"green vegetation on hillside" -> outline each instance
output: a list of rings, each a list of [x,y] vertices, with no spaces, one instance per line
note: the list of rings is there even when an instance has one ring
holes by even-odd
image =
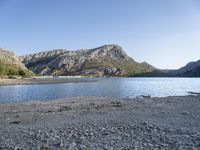
[[[12,77],[10,76],[15,76],[30,77],[35,75],[30,71],[22,69],[19,67],[12,64],[6,63],[0,61],[0,76],[7,76]]]
[[[152,71],[152,69],[145,66],[141,64],[135,62],[131,60],[120,59],[116,60],[108,59],[101,59],[97,60],[93,60],[92,62],[85,63],[82,69],[83,70],[91,69],[106,68],[106,67],[119,68],[123,70],[124,72],[123,71],[123,76],[129,76],[133,74],[135,75],[136,74],[150,72]]]

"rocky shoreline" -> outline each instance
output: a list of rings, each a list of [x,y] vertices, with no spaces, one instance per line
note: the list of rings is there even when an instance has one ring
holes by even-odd
[[[68,98],[60,100],[48,101],[44,102],[38,101],[32,102],[5,104],[0,104],[0,149],[182,149],[200,149],[200,96],[181,96],[177,97],[153,98],[139,98],[135,99],[123,98],[125,99],[102,97],[86,97]]]

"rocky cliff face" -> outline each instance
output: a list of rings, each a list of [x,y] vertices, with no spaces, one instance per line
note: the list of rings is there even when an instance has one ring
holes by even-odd
[[[200,60],[199,60],[195,62],[190,62],[185,66],[177,70],[174,70],[169,73],[173,76],[186,77],[200,77]]]
[[[135,62],[132,58],[128,57],[121,47],[117,45],[105,45],[100,47],[92,49],[83,49],[75,51],[70,51],[61,49],[43,52],[28,55],[20,57],[20,61],[24,63],[28,69],[32,70],[35,73],[42,75],[76,75],[97,76],[105,76],[109,75],[120,76],[124,76],[132,74],[137,74],[145,72],[152,72],[153,68],[145,64]]]
[[[19,59],[14,52],[6,51],[8,50],[2,49],[0,47],[0,61],[1,63],[13,65],[13,66],[21,68],[25,70],[27,70],[27,69],[24,64],[19,61]]]

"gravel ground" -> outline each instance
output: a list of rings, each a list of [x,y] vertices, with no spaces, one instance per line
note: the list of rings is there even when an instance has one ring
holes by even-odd
[[[182,150],[187,149],[196,150],[200,149],[200,96],[184,96],[182,97],[150,98],[139,99],[132,99],[126,98],[122,99],[99,97],[87,97],[67,98],[62,100],[58,100],[45,102],[34,102],[10,104],[0,104],[0,149],[16,149],[14,150],[29,149],[78,149],[110,149],[132,149],[178,149]]]

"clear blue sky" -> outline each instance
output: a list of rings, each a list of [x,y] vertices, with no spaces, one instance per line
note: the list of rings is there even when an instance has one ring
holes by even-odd
[[[127,53],[137,61],[141,62],[145,61],[159,68],[178,68],[190,61],[195,61],[200,59],[200,0],[0,0],[0,47],[14,51],[19,55],[58,48],[62,48],[72,50],[76,50],[82,48],[92,48],[107,44],[118,44],[122,46]]]

